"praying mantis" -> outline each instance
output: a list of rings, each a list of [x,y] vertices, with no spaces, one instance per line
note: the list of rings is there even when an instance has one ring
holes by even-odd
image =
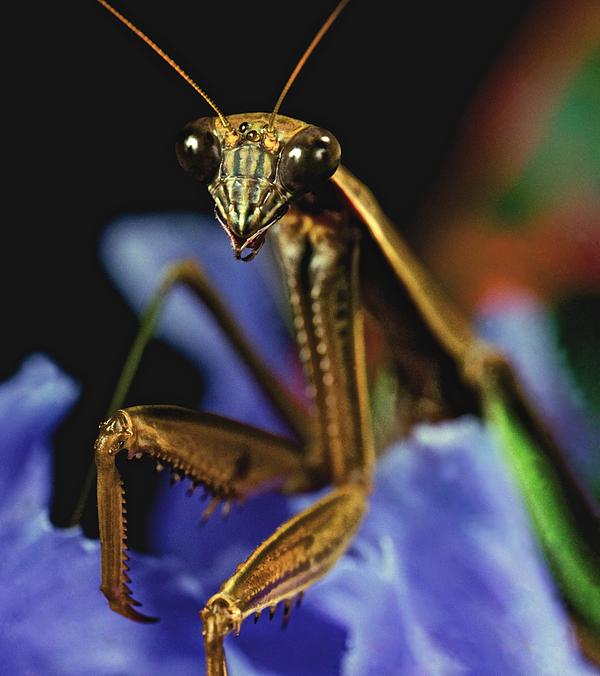
[[[534,518],[551,503],[562,525],[570,531],[570,552],[558,551],[552,535],[540,520],[541,539],[558,581],[576,617],[594,630],[600,629],[599,575],[600,537],[597,515],[563,460],[560,451],[526,399],[508,361],[476,337],[466,321],[443,296],[411,253],[367,187],[340,164],[341,147],[330,131],[280,114],[281,103],[302,65],[348,2],[340,1],[304,53],[271,112],[225,115],[197,84],[153,42],[107,2],[97,1],[167,61],[212,107],[216,115],[192,121],[182,131],[175,146],[180,166],[207,187],[214,202],[216,219],[237,258],[250,263],[268,237],[275,245],[287,287],[299,352],[312,401],[309,412],[299,406],[264,365],[208,283],[201,270],[187,261],[170,270],[151,306],[141,333],[146,336],[172,286],[186,285],[209,309],[297,440],[286,439],[222,417],[172,406],[137,406],[116,409],[102,425],[96,444],[99,522],[102,551],[102,589],[112,609],[135,621],[152,621],[137,610],[128,588],[123,489],[115,459],[122,451],[131,459],[144,454],[207,488],[213,496],[206,516],[221,500],[229,504],[271,489],[291,494],[331,487],[326,495],[285,523],[263,542],[206,603],[201,613],[206,656],[206,673],[212,676],[227,673],[223,640],[229,633],[238,633],[244,619],[283,602],[287,618],[293,601],[333,567],[349,546],[368,507],[376,454],[369,408],[363,327],[366,313],[383,327],[405,394],[403,404],[407,420],[437,420],[474,412],[497,420],[507,441],[535,459],[530,471],[553,487],[540,503],[534,496],[529,504]],[[568,580],[575,569],[578,587]],[[139,349],[128,367],[139,359]]]

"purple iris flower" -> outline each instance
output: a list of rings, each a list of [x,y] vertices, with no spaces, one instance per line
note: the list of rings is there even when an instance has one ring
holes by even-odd
[[[454,674],[597,674],[580,655],[562,605],[533,538],[522,504],[490,431],[474,418],[464,417],[452,423],[418,426],[408,440],[394,444],[380,460],[370,510],[351,549],[326,578],[310,589],[286,632],[263,618],[256,627],[246,621],[240,637],[226,640],[231,674],[449,675]],[[47,519],[50,434],[76,396],[76,386],[45,359],[35,356],[0,391],[3,462],[0,466],[0,537],[4,538],[2,601],[0,608],[0,644],[7,674],[199,674],[203,660],[198,609],[249,552],[288,516],[315,498],[267,496],[251,501],[224,522],[215,515],[203,530],[197,527],[202,506],[185,498],[179,489],[163,490],[152,516],[154,557],[135,555],[131,568],[134,592],[149,613],[162,617],[159,624],[139,626],[111,612],[99,591],[99,548],[75,530],[53,530]],[[192,216],[122,218],[106,234],[104,257],[110,273],[137,310],[141,308],[159,282],[160,270],[175,260],[197,256],[259,350],[287,384],[294,382],[293,345],[279,313],[280,289],[265,251],[249,266],[234,261],[221,232],[212,220]],[[206,377],[207,389],[201,407],[277,431],[282,426],[202,308],[180,288],[169,303],[158,333],[195,360]],[[520,304],[487,308],[486,325],[505,337],[503,348],[531,350],[526,326],[541,326],[541,309]],[[570,389],[561,386],[548,404],[574,413],[555,423],[578,439],[587,427]],[[542,359],[528,384],[564,381]],[[518,346],[508,329],[516,307],[522,313]],[[584,472],[595,460],[574,458]]]
[[[585,673],[563,611],[534,541],[520,500],[490,433],[476,420],[467,418],[443,425],[419,427],[408,441],[394,445],[379,465],[371,510],[352,549],[329,576],[307,594],[306,602],[285,636],[269,625],[244,629],[238,642],[259,667],[282,673],[348,674],[511,673]],[[104,260],[113,278],[136,309],[141,310],[157,286],[160,271],[181,258],[197,258],[269,365],[289,384],[294,377],[291,338],[281,319],[281,292],[272,261],[264,251],[250,266],[235,261],[219,229],[210,220],[191,215],[122,218],[109,230],[104,243]],[[166,489],[152,515],[155,550],[179,556],[215,590],[262,539],[309,500],[266,497],[249,504],[225,524],[215,517],[203,531],[197,531],[198,509]],[[181,288],[169,304],[158,333],[184,351],[206,375],[207,389],[201,407],[280,432],[266,401],[202,308]],[[517,321],[522,329],[512,354],[522,346],[521,364],[531,352],[549,351],[546,363],[538,356],[539,369],[526,373],[529,387],[548,377],[560,381],[549,339],[544,338],[541,308],[519,302],[512,306],[488,308],[483,319],[491,337],[504,332],[502,346],[512,348],[510,327]],[[574,433],[568,449],[586,440],[579,452],[592,456],[593,438],[576,399],[566,383],[544,398],[545,411],[566,410],[557,427]]]
[[[61,530],[53,528],[48,517],[51,469],[50,438],[53,430],[78,396],[78,387],[44,356],[34,354],[11,380],[0,385],[1,456],[0,475],[0,541],[2,545],[0,599],[0,673],[18,676],[143,676],[160,673],[182,676],[200,673],[202,656],[198,649],[201,639],[198,626],[181,618],[193,617],[204,591],[199,580],[171,558],[134,557],[137,582],[143,589],[148,610],[170,608],[160,625],[143,627],[111,613],[99,590],[99,544],[83,537],[79,528]],[[232,667],[244,674],[258,674],[234,646],[231,652]]]

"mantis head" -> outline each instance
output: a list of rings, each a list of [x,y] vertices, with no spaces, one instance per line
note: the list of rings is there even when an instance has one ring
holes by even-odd
[[[100,4],[163,59],[194,89],[217,114],[214,118],[203,117],[187,124],[176,141],[176,153],[182,167],[207,186],[215,202],[216,217],[229,236],[236,258],[251,261],[262,244],[267,230],[284,215],[293,199],[309,191],[332,175],[340,164],[340,144],[330,132],[278,114],[283,99],[308,58],[349,0],[340,0],[306,49],[284,86],[271,113],[253,113],[225,116],[203,89],[169,56],[155,42],[111,5],[107,0],[97,0]],[[249,249],[250,253],[242,259],[243,249]]]
[[[204,117],[187,124],[181,132],[176,143],[176,152],[180,165],[197,180],[206,185],[215,203],[215,216],[229,237],[235,256],[244,260],[249,260],[255,256],[264,240],[267,230],[285,214],[292,200],[318,186],[329,178],[339,166],[341,151],[338,140],[327,130],[279,115],[276,126],[270,127],[269,114],[251,113],[228,116],[224,126],[219,117]],[[242,258],[242,253],[246,248],[251,252]]]

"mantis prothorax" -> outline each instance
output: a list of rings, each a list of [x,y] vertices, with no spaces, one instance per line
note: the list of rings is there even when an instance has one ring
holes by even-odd
[[[227,235],[236,257],[250,262],[268,236],[274,241],[287,286],[298,346],[312,400],[308,413],[297,405],[257,356],[196,265],[185,261],[170,270],[140,332],[147,337],[164,297],[175,284],[185,284],[211,311],[297,439],[293,441],[218,416],[171,406],[138,406],[114,411],[102,425],[96,444],[99,519],[102,550],[102,589],[112,609],[136,621],[152,621],[137,611],[128,587],[123,488],[114,458],[123,450],[130,459],[145,454],[206,488],[213,496],[209,511],[221,500],[236,501],[270,489],[292,494],[331,486],[331,492],[284,524],[249,556],[201,611],[208,675],[226,674],[223,638],[239,630],[243,619],[284,602],[287,616],[292,602],[331,568],[347,549],[367,509],[376,455],[369,409],[363,326],[364,310],[381,324],[407,397],[402,400],[407,419],[439,420],[467,413],[492,416],[499,423],[511,451],[536,460],[525,464],[533,476],[521,477],[524,485],[543,479],[551,488],[542,495],[526,495],[543,545],[560,586],[576,618],[600,633],[600,535],[598,516],[564,462],[561,453],[525,398],[507,360],[474,336],[468,324],[442,296],[380,208],[370,191],[340,164],[341,148],[332,132],[279,114],[279,107],[298,71],[348,0],[339,3],[304,54],[271,112],[224,115],[207,95],[159,47],[104,0],[98,1],[167,61],[213,108],[217,117],[196,119],[184,128],[175,144],[180,165],[208,188],[215,204],[215,216]],[[145,337],[133,351],[126,373],[131,373],[140,357]],[[557,532],[569,531],[569,552],[557,546]],[[550,509],[557,515],[550,528],[540,514]]]

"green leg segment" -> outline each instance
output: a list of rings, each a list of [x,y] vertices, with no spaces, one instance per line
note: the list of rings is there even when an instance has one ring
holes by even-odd
[[[517,480],[552,570],[564,597],[574,613],[595,634],[600,638],[600,558],[597,553],[600,543],[600,529],[582,534],[579,522],[572,512],[555,469],[546,455],[542,453],[501,395],[494,393],[486,397],[487,413],[499,431],[506,458]]]

